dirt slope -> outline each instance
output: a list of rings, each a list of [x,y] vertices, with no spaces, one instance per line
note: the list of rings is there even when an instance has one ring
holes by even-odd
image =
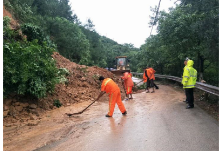
[[[57,63],[57,67],[60,68],[65,68],[69,70],[70,74],[67,78],[69,82],[67,83],[69,84],[59,84],[56,86],[55,93],[53,96],[49,96],[45,99],[51,100],[54,99],[58,99],[62,101],[65,106],[71,104],[69,103],[74,103],[84,101],[92,100],[97,97],[100,91],[100,83],[97,78],[101,75],[105,77],[106,78],[111,78],[116,82],[118,83],[120,88],[122,88],[122,86],[120,82],[120,79],[116,78],[113,74],[105,69],[94,66],[92,67],[88,67],[84,65],[79,65],[75,63],[70,61],[59,54],[59,53],[55,52],[53,56]]]
[[[18,26],[19,26],[18,20],[17,22],[14,18],[13,18],[11,13],[7,10],[6,11],[4,4],[3,7],[3,17],[7,16],[11,18],[10,25],[12,29],[14,29]]]
[[[115,75],[105,69],[94,66],[92,67],[88,67],[84,65],[79,65],[67,59],[62,56],[57,52],[56,52],[51,56],[56,60],[56,64],[58,68],[65,68],[69,70],[70,74],[66,77],[69,81],[65,84],[57,84],[55,88],[55,92],[52,94],[48,94],[48,96],[39,100],[27,97],[20,96],[16,95],[13,95],[6,99],[4,99],[4,106],[3,104],[4,112],[4,126],[11,127],[11,126],[26,125],[26,124],[37,125],[37,121],[41,119],[44,112],[48,110],[57,109],[53,104],[55,100],[59,100],[63,106],[69,106],[69,105],[86,101],[93,101],[97,97],[100,92],[100,83],[98,79],[100,75],[104,76],[106,78],[112,78],[119,86],[122,92],[122,98],[124,98],[124,91],[119,78],[115,77]],[[103,96],[99,101],[108,101],[108,96]]]

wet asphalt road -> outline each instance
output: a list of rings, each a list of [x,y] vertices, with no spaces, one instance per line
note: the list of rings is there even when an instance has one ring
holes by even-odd
[[[56,151],[132,151],[219,151],[219,123],[196,105],[194,109],[185,109],[186,105],[182,101],[184,98],[184,93],[177,91],[173,88],[164,85],[160,85],[160,89],[155,91],[155,93],[139,93],[133,95],[134,100],[124,101],[125,106],[128,112],[127,116],[122,116],[117,106],[116,106],[113,117],[107,118],[104,116],[108,110],[108,102],[101,102],[93,106],[87,111],[81,115],[82,122],[70,128],[71,133],[58,140],[36,150],[43,151],[47,150]],[[90,117],[84,120],[84,116]]]

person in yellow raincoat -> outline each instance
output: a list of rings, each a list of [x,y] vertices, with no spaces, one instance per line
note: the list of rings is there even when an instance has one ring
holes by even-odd
[[[184,68],[183,77],[182,82],[184,90],[185,89],[187,101],[188,101],[188,107],[187,105],[186,109],[189,109],[194,107],[193,101],[194,103],[194,99],[193,90],[195,87],[196,82],[197,78],[197,71],[193,68],[193,64],[194,64],[193,60],[189,60],[188,59],[187,64]]]

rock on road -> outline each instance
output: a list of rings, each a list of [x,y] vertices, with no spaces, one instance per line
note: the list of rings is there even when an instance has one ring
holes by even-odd
[[[113,117],[110,118],[104,117],[108,110],[108,102],[100,102],[96,103],[82,114],[75,117],[70,117],[69,121],[75,121],[78,119],[80,123],[76,122],[72,124],[69,124],[68,131],[65,136],[46,144],[45,146],[36,149],[36,151],[97,151],[219,151],[219,123],[196,105],[194,109],[185,109],[186,105],[182,100],[185,98],[184,93],[168,86],[161,85],[159,90],[156,90],[155,93],[138,93],[133,95],[134,99],[127,101],[123,101],[128,112],[127,116],[122,116],[117,106],[116,106]]]

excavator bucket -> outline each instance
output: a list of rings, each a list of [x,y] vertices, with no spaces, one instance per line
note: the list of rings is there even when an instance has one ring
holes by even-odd
[[[113,70],[115,71],[110,71],[118,77],[123,76],[123,73],[126,72],[130,72],[130,70]]]

